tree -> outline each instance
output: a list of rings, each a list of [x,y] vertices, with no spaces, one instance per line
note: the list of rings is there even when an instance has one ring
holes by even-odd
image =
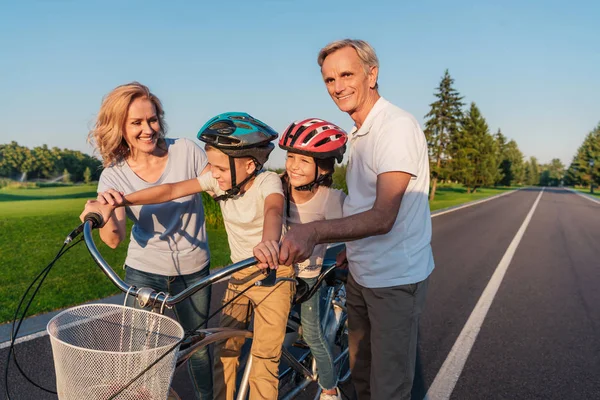
[[[71,183],[71,176],[68,170],[65,168],[63,172],[62,179],[64,183]]]
[[[426,113],[425,132],[429,149],[430,166],[432,177],[430,200],[434,200],[438,179],[445,177],[447,163],[447,149],[451,140],[456,134],[459,128],[459,123],[462,117],[462,98],[459,94],[452,86],[454,82],[447,69],[434,95],[438,99],[430,105],[431,109],[427,115]]]
[[[496,183],[505,186],[510,186],[514,184],[520,184],[524,183],[525,173],[523,159],[523,155],[519,149],[517,144],[513,139],[506,142],[506,138],[499,129],[495,137],[498,150],[500,163],[499,162],[500,173],[497,177]]]
[[[497,163],[496,159],[494,138],[490,135],[488,126],[475,103],[471,103],[471,107],[461,122],[461,127],[451,144],[452,164],[452,177],[465,185],[468,193],[475,192],[477,188],[493,184],[497,173]]]
[[[538,185],[540,180],[539,166],[536,158],[532,156],[529,161],[524,162],[524,183],[530,186],[534,185]]]
[[[92,177],[91,171],[89,167],[86,167],[85,171],[84,172],[84,183],[89,184],[91,181],[91,175]]]
[[[544,186],[558,186],[563,183],[563,178],[565,173],[563,163],[558,159],[552,159],[551,163],[547,165],[543,166],[543,171],[541,175],[540,184]]]
[[[565,184],[574,185],[590,186],[593,184],[600,185],[600,122],[585,138],[573,159],[565,175]]]
[[[10,144],[4,145],[0,148],[0,173],[4,176],[20,179],[25,179],[27,173],[33,169],[34,165],[34,159],[32,156],[31,152],[27,147],[19,146],[16,141],[12,141]]]

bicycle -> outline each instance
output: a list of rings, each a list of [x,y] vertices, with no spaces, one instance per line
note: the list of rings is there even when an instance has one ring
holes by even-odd
[[[348,353],[347,322],[345,303],[345,272],[335,267],[335,254],[340,251],[343,245],[334,245],[329,248],[324,260],[322,272],[313,288],[309,289],[303,281],[292,278],[277,278],[273,272],[257,282],[253,286],[273,286],[285,281],[293,281],[297,283],[297,293],[293,304],[297,305],[315,295],[324,281],[327,286],[322,324],[325,336],[334,351],[336,372],[340,382],[346,382],[350,377]],[[92,258],[114,285],[127,295],[135,296],[140,306],[144,309],[149,308],[163,315],[165,307],[170,307],[187,298],[203,288],[223,280],[236,272],[256,264],[257,260],[252,258],[230,265],[210,275],[173,297],[167,293],[157,293],[149,288],[137,288],[126,283],[119,277],[101,255],[94,243],[91,230],[101,225],[101,221],[95,216],[90,216],[82,226],[85,243]],[[293,308],[287,323],[286,334],[282,351],[282,365],[280,369],[280,399],[292,399],[319,377],[309,349],[301,340],[301,324],[297,311]],[[219,341],[235,337],[252,338],[252,331],[227,328],[205,328],[190,332],[172,346],[169,351],[177,351],[175,358],[175,370],[186,363],[195,351]],[[237,399],[241,400],[247,398],[249,386],[249,373],[252,366],[252,356],[248,355],[237,390]],[[137,379],[141,377],[166,355],[166,353],[148,366],[126,385],[120,387],[110,398],[117,398]],[[169,388],[169,400],[181,399],[173,388]],[[216,315],[228,302],[208,318]],[[292,386],[290,390],[286,390],[287,386]]]

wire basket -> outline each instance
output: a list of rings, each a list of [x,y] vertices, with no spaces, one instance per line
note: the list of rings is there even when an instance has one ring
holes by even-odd
[[[74,307],[61,312],[49,321],[47,328],[51,341],[56,374],[58,397],[62,400],[66,399],[105,400],[110,398],[120,391],[148,366],[168,352],[166,356],[159,361],[115,398],[121,400],[143,400],[166,399],[176,363],[177,348],[169,352],[184,336],[183,328],[177,321],[162,315],[119,305],[101,304],[91,304]]]

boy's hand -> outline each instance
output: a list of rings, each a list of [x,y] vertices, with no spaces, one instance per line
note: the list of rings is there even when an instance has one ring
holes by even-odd
[[[258,268],[263,269],[269,268],[276,270],[279,264],[278,262],[279,254],[279,242],[272,240],[265,240],[258,244],[253,250],[253,255],[257,258],[259,262],[257,265]]]
[[[115,207],[125,205],[124,193],[113,189],[108,190],[98,194],[97,201],[103,204],[107,204],[111,205]]]
[[[115,207],[109,204],[103,204],[96,200],[88,200],[85,207],[83,212],[80,215],[80,219],[83,223],[85,217],[88,213],[95,212],[101,214],[103,218],[104,224],[108,221]]]

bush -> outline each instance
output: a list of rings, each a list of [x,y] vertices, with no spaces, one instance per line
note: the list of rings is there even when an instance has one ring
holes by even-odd
[[[202,197],[206,222],[207,226],[215,228],[223,227],[224,225],[220,207],[216,201],[206,192],[202,192]]]
[[[9,186],[13,181],[11,179],[7,178],[0,178],[0,189]]]

